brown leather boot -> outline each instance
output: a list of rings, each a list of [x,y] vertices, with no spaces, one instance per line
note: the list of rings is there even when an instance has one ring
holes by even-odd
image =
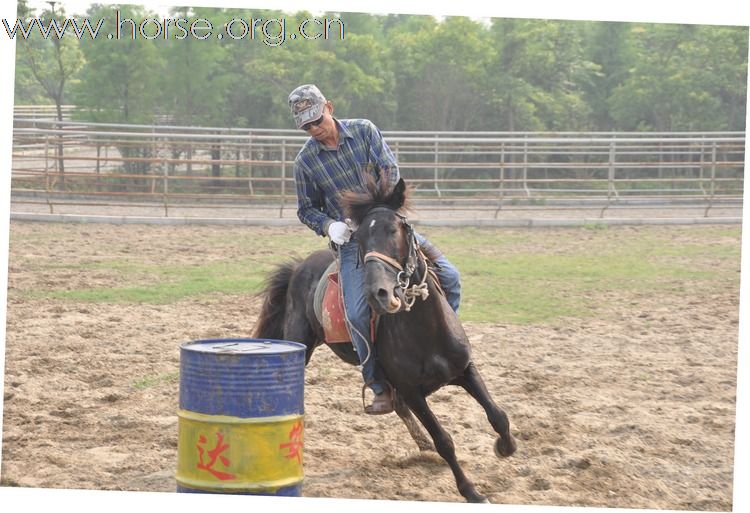
[[[365,413],[372,415],[380,415],[394,412],[392,391],[390,386],[386,384],[385,389],[382,393],[375,395],[371,404],[364,406]],[[363,388],[363,406],[364,404],[364,394],[365,388]],[[366,388],[369,385],[365,385]]]

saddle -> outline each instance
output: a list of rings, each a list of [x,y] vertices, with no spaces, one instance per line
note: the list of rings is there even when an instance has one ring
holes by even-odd
[[[317,320],[323,328],[326,343],[330,344],[339,343],[351,343],[352,339],[347,326],[345,312],[337,268],[337,262],[333,261],[319,281],[314,294],[314,309]]]

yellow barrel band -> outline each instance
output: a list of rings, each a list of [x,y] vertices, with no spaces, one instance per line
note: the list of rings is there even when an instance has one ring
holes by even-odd
[[[176,480],[184,486],[204,490],[221,489],[237,491],[275,490],[303,481],[303,462],[304,424],[303,415],[295,415],[254,418],[243,418],[228,416],[209,415],[183,410],[179,411],[178,463]]]

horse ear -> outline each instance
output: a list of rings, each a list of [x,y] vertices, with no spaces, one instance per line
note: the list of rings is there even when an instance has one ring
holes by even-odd
[[[398,210],[403,207],[406,199],[406,186],[403,178],[399,178],[398,182],[395,186],[388,200],[388,204],[395,210]]]

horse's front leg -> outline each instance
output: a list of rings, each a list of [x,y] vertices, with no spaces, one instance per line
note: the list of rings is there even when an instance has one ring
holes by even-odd
[[[467,501],[473,503],[488,503],[487,498],[478,493],[474,485],[467,477],[459,465],[456,457],[454,444],[451,437],[440,424],[428,405],[424,396],[417,390],[399,390],[406,403],[424,426],[432,438],[438,453],[449,465],[455,477],[458,490]]]
[[[470,362],[462,376],[456,379],[453,383],[461,386],[482,406],[486,413],[487,417],[493,428],[499,436],[495,443],[495,452],[498,457],[507,457],[513,454],[516,449],[516,444],[510,432],[508,416],[505,412],[496,405],[489,393],[480,375],[473,362]]]
[[[420,451],[428,451],[435,450],[434,445],[421,428],[414,417],[411,411],[397,390],[394,394],[394,408],[396,413],[400,417],[414,441],[415,441]]]

